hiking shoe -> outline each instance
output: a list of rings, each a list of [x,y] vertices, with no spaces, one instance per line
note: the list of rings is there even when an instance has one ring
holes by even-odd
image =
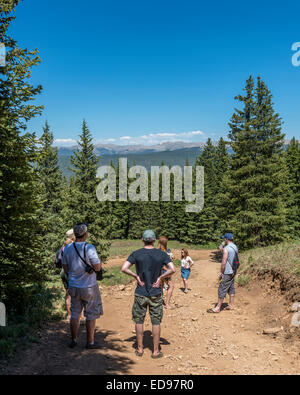
[[[99,344],[95,342],[96,343],[92,344],[87,343],[86,345],[86,349],[99,349],[101,348],[100,344]]]
[[[77,345],[77,341],[71,340],[71,341],[68,345],[68,347],[72,349],[76,347]]]

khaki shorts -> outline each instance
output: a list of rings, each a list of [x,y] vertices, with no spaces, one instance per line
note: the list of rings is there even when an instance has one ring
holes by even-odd
[[[75,319],[79,318],[83,308],[84,310],[84,315],[87,321],[98,319],[103,313],[102,302],[99,288],[98,284],[93,287],[87,288],[77,288],[73,287],[69,288],[69,293],[71,297],[71,317]]]
[[[137,324],[143,324],[144,322],[148,306],[149,306],[149,310],[151,321],[153,325],[160,325],[163,317],[163,299],[161,294],[156,296],[152,296],[148,297],[136,294],[135,293],[134,305],[133,303],[132,314],[133,321]]]

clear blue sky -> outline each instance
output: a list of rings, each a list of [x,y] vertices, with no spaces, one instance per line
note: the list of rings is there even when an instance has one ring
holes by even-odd
[[[39,49],[42,63],[33,73],[33,82],[43,84],[44,91],[37,101],[45,105],[44,115],[30,123],[30,129],[39,133],[46,118],[50,124],[56,139],[76,140],[80,131],[82,119],[86,119],[96,141],[112,141],[116,143],[153,142],[176,139],[191,141],[202,141],[209,137],[227,136],[228,123],[235,106],[234,96],[240,93],[249,74],[260,75],[274,94],[275,107],[284,120],[284,131],[289,139],[293,136],[300,138],[300,114],[299,107],[300,85],[300,67],[294,67],[291,62],[293,42],[300,41],[299,17],[300,1],[273,2],[264,0],[241,1],[159,0],[63,0],[40,1],[34,0],[24,0],[17,8],[17,18],[10,31],[22,46]]]

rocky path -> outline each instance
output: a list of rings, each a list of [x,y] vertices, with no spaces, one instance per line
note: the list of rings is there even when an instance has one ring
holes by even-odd
[[[204,251],[196,251],[190,255],[196,261],[190,279],[190,293],[184,294],[181,289],[180,269],[175,275],[176,285],[173,297],[174,310],[165,310],[162,328],[161,347],[165,357],[157,360],[151,359],[151,324],[148,317],[145,324],[145,355],[141,358],[134,355],[135,343],[134,323],[130,320],[134,289],[134,284],[102,289],[104,308],[104,316],[98,321],[96,338],[103,344],[103,349],[88,351],[84,349],[85,341],[85,331],[83,326],[79,340],[79,346],[72,351],[66,347],[69,334],[67,322],[51,323],[41,334],[41,341],[30,348],[18,363],[6,369],[8,374],[128,374],[132,375],[147,374],[163,375],[170,374],[300,374],[300,339],[289,333],[288,324],[291,316],[283,297],[271,291],[263,291],[262,284],[255,284],[248,288],[237,288],[236,311],[223,311],[219,314],[207,314],[206,309],[215,305],[217,293],[217,274],[220,266],[212,258],[212,252]],[[285,328],[276,334],[262,334],[266,328],[281,327]]]

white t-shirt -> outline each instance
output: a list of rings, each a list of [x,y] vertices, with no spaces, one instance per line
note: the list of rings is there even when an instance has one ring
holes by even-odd
[[[96,273],[88,274],[86,271],[86,266],[79,257],[76,252],[73,243],[66,246],[63,253],[63,264],[68,265],[68,273],[69,287],[84,288],[88,288],[97,285]],[[84,247],[86,244],[86,260],[89,265],[93,264],[94,265],[101,263],[94,246],[83,242],[76,242],[76,246],[78,251],[82,258],[84,258]]]
[[[193,263],[192,259],[188,256],[187,257],[182,259],[181,262],[181,267],[185,268],[186,269],[190,269],[191,265],[192,263],[193,265]]]

